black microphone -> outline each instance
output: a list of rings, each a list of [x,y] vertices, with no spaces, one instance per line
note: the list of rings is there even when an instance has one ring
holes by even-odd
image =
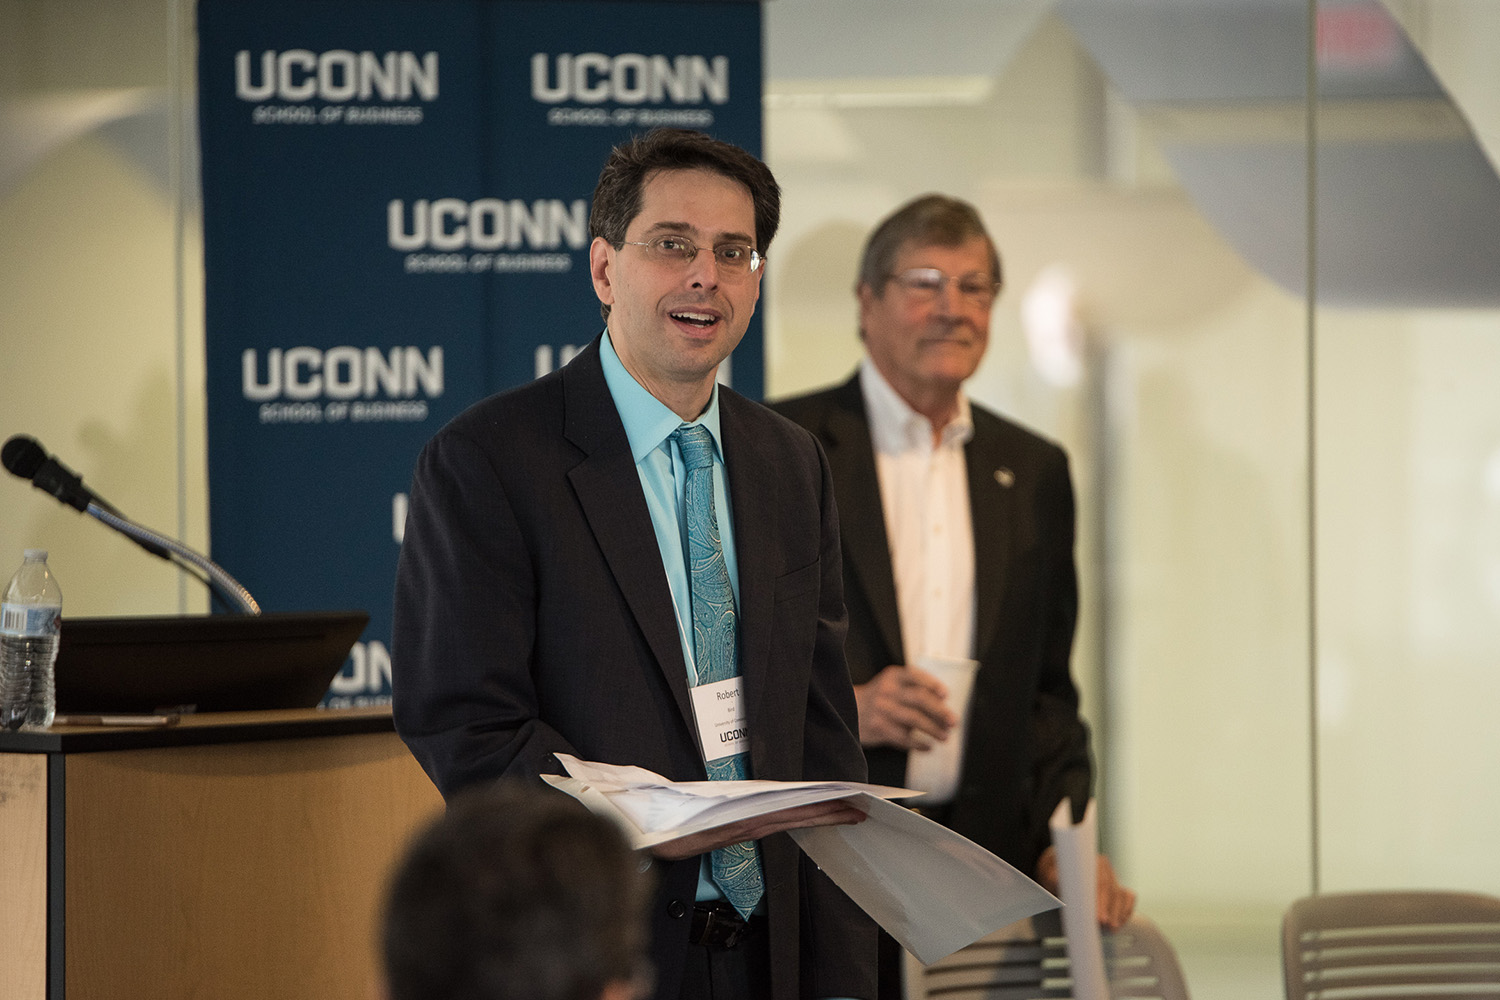
[[[0,464],[18,477],[30,480],[36,488],[43,490],[64,503],[86,513],[91,503],[102,511],[118,516],[123,516],[113,505],[82,485],[81,477],[47,454],[38,441],[26,435],[17,435],[10,438],[0,450]],[[133,536],[134,541],[153,555],[170,560],[169,551],[150,541]]]
[[[23,435],[17,435],[10,438],[0,450],[0,460],[8,471],[21,478],[30,480],[36,488],[43,490],[64,503],[86,512],[90,503],[95,503],[107,510],[112,510],[111,506],[82,485],[81,477],[48,455],[36,439]]]
[[[30,480],[35,487],[91,516],[124,535],[154,555],[172,562],[190,573],[201,573],[200,578],[231,607],[247,614],[259,615],[260,608],[248,591],[212,561],[177,542],[131,521],[105,500],[82,485],[81,477],[49,455],[35,439],[25,435],[16,435],[7,440],[0,450],[0,464],[16,476]]]

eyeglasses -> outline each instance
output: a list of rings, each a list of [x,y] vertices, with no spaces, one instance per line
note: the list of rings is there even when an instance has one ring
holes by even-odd
[[[649,256],[660,263],[685,267],[695,259],[701,248],[684,236],[663,235],[646,242],[630,241],[620,241],[618,246],[631,245],[647,248]],[[762,266],[765,260],[754,248],[744,244],[724,243],[711,248],[720,271],[732,276],[744,276],[756,271]]]
[[[950,276],[937,268],[912,268],[893,275],[891,279],[914,298],[923,301],[935,300],[943,294],[949,282],[956,283],[960,296],[976,305],[987,307],[992,304],[1001,286],[1000,282],[985,274],[974,272],[959,276]]]

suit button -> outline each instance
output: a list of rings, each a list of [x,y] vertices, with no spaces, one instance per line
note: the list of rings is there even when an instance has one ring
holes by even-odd
[[[686,914],[687,910],[685,905],[681,900],[673,899],[668,903],[667,908],[668,915],[675,919],[681,918]]]

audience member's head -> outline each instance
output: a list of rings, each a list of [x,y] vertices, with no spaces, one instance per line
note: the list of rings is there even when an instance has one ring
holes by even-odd
[[[650,975],[645,962],[647,886],[622,835],[610,821],[593,815],[564,794],[528,784],[505,782],[456,796],[444,816],[414,839],[391,880],[382,937],[386,979],[390,1000],[625,1000],[643,995]]]

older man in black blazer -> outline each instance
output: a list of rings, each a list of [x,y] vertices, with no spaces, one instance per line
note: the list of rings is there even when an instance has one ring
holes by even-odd
[[[602,172],[592,211],[591,278],[606,317],[606,332],[561,371],[470,407],[430,441],[417,465],[397,582],[393,666],[394,712],[399,732],[444,794],[503,776],[531,776],[559,770],[554,754],[641,766],[680,781],[707,777],[690,682],[705,655],[687,592],[699,585],[685,565],[682,479],[686,448],[674,432],[686,425],[703,427],[714,445],[715,510],[734,601],[751,778],[861,780],[865,775],[843,647],[845,628],[837,523],[829,469],[811,434],[714,382],[718,366],[741,339],[758,298],[761,258],[776,228],[780,196],[768,169],[751,155],[698,133],[661,129],[616,148]],[[657,997],[870,998],[874,995],[875,926],[799,851],[784,830],[862,820],[848,804],[833,803],[787,811],[656,848],[659,889],[651,913]],[[764,889],[748,918],[717,897],[733,898],[704,854],[741,842],[757,842]]]
[[[975,372],[988,343],[990,309],[1001,283],[999,255],[972,205],[933,194],[905,205],[877,227],[866,245],[857,290],[866,357],[855,376],[840,386],[778,404],[774,407],[816,434],[827,453],[839,505],[850,630],[846,649],[858,700],[860,733],[874,782],[904,784],[909,753],[947,738],[957,720],[945,703],[942,681],[913,664],[923,657],[978,660],[959,780],[952,797],[923,810],[1056,890],[1047,821],[1064,797],[1081,810],[1093,781],[1088,741],[1069,664],[1078,604],[1073,554],[1074,503],[1066,456],[1060,448],[1018,425],[969,402],[961,386]],[[1100,918],[1112,927],[1126,920],[1135,895],[1118,885],[1107,859],[1099,858]],[[896,945],[882,937],[881,997],[900,997]]]

